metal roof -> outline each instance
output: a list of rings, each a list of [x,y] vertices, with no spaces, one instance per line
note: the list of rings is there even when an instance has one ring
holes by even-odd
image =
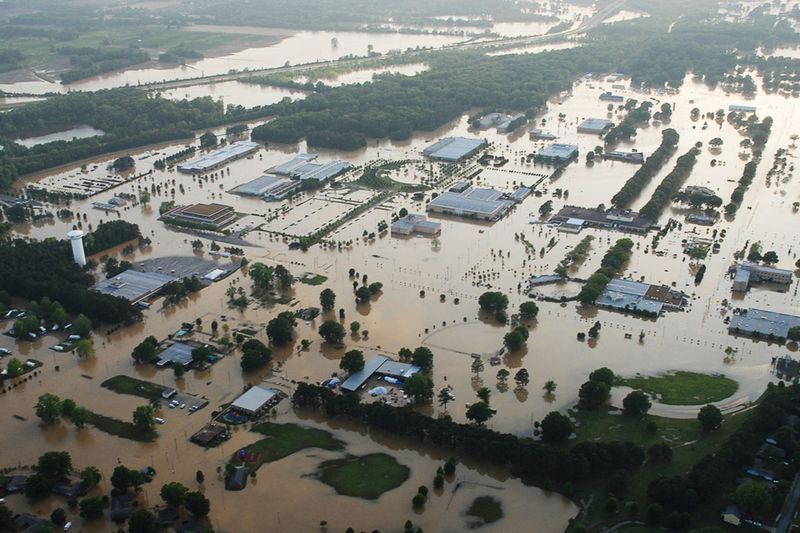
[[[462,137],[446,137],[434,143],[423,150],[423,154],[432,158],[450,161],[456,161],[468,156],[486,144],[486,141],[482,139],[474,139]]]
[[[443,209],[459,213],[482,215],[486,216],[499,215],[511,206],[511,202],[506,200],[485,200],[471,197],[467,194],[458,194],[450,192],[445,192],[432,200],[428,205],[428,210],[431,207]]]
[[[422,368],[410,364],[387,359],[377,370],[378,373],[392,377],[399,378],[407,378],[416,373],[420,372]]]
[[[588,130],[595,131],[599,133],[609,126],[612,122],[606,119],[590,118],[585,120],[580,124],[578,126],[578,131],[584,130]]]
[[[764,336],[774,335],[776,337],[786,338],[788,334],[788,330],[793,327],[800,327],[800,316],[792,315],[754,308],[752,308],[737,315],[732,316],[729,326],[729,330],[739,330],[746,333],[758,333]]]
[[[578,146],[571,144],[553,143],[539,151],[537,155],[541,158],[548,158],[566,160],[574,156],[578,150]]]
[[[160,359],[159,364],[162,365],[170,362],[187,366],[192,362],[192,352],[194,348],[187,344],[180,342],[176,342],[157,355]]]
[[[269,388],[264,388],[257,386],[253,386],[235,400],[231,405],[232,408],[242,410],[251,413],[255,413],[268,403],[278,394],[277,390]]]
[[[340,386],[342,390],[353,392],[355,391],[363,385],[387,359],[386,357],[379,355],[375,355],[366,360],[362,370],[352,373]]]
[[[92,290],[100,293],[123,298],[135,303],[145,298],[161,289],[166,284],[176,280],[176,277],[154,272],[141,272],[134,270],[127,270],[111,278],[101,281],[92,287]]]
[[[262,195],[278,184],[289,181],[285,178],[269,174],[267,174],[239,186],[235,189],[238,194],[259,196]]]
[[[251,141],[238,141],[227,145],[219,149],[200,156],[177,166],[179,171],[188,172],[202,172],[214,168],[227,162],[259,148],[259,144]]]

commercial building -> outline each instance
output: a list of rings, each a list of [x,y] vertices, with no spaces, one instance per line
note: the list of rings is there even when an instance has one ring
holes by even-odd
[[[264,408],[272,405],[279,397],[279,393],[276,389],[253,386],[241,395],[231,404],[231,408],[251,416],[255,415]]]
[[[236,215],[233,209],[229,206],[214,203],[210,204],[204,204],[201,203],[187,206],[176,206],[162,215],[162,218],[168,221],[193,225],[206,226],[216,230],[223,228],[236,220]]]
[[[335,160],[323,163],[315,161],[319,155],[311,153],[302,153],[297,155],[289,161],[270,169],[270,173],[282,176],[286,176],[301,182],[312,179],[321,182],[328,180],[348,170],[352,166],[348,163],[340,160]]]
[[[618,102],[622,102],[624,99],[624,97],[620,95],[617,95],[611,92],[605,92],[600,95],[599,99],[602,101]]]
[[[502,113],[493,112],[485,115],[478,119],[478,126],[482,129],[487,129],[493,127],[497,128],[498,133],[508,133],[510,127],[513,122],[524,118],[525,114],[519,113],[514,115],[510,115]]]
[[[653,316],[658,316],[662,310],[678,310],[685,305],[685,298],[683,294],[663,285],[659,286],[635,281],[614,278],[610,281],[603,292],[597,299],[595,303],[601,307],[638,313]]]
[[[768,282],[782,284],[791,284],[793,280],[793,272],[789,270],[781,269],[749,262],[742,262],[732,267],[734,278],[732,290],[735,292],[746,292],[752,283]]]
[[[427,235],[438,235],[441,231],[441,223],[427,219],[424,215],[418,214],[410,214],[398,220],[391,225],[391,233],[399,235],[409,235],[413,233],[417,233]]]
[[[461,137],[448,137],[439,140],[426,148],[422,151],[422,154],[432,159],[450,162],[458,161],[474,155],[482,148],[488,144],[484,139],[476,139]]]
[[[491,189],[470,187],[461,193],[445,192],[429,202],[426,208],[428,212],[459,216],[490,221],[494,221],[504,216],[513,205],[513,201],[501,199],[503,195],[501,192]]]
[[[192,364],[193,361],[192,356],[193,346],[182,342],[175,342],[158,354],[159,358],[157,365],[159,367],[163,367],[169,364],[180,365],[186,367]]]
[[[800,327],[800,316],[792,315],[754,308],[747,310],[743,310],[733,315],[729,324],[729,332],[733,334],[739,334],[760,337],[782,339],[786,339],[791,328]]]
[[[378,355],[374,355],[365,361],[364,367],[359,371],[352,373],[340,386],[342,390],[349,392],[355,392],[365,384],[368,380],[374,376],[381,377],[389,383],[397,385],[401,385],[405,379],[409,378],[414,374],[420,372],[420,367],[404,363],[391,360],[384,356]]]
[[[449,191],[455,193],[462,193],[470,188],[471,186],[470,182],[466,181],[458,181],[450,187]]]
[[[556,140],[557,136],[549,132],[542,129],[536,128],[532,128],[534,129],[529,130],[529,135],[532,140]]]
[[[702,186],[698,186],[690,185],[684,188],[684,193],[689,197],[697,195],[701,196],[710,197],[716,196],[716,192],[709,188]]]
[[[717,219],[714,217],[702,214],[691,214],[686,217],[686,221],[690,223],[701,225],[710,226],[716,223]]]
[[[92,288],[93,291],[112,296],[123,298],[134,304],[144,301],[154,296],[167,284],[171,282],[176,281],[175,277],[155,272],[140,272],[135,270],[129,269],[113,277],[102,281],[96,284]]]
[[[583,121],[577,128],[578,133],[585,133],[597,135],[600,135],[610,128],[612,124],[611,120],[595,118],[590,118]]]
[[[565,206],[556,214],[550,218],[549,223],[554,224],[559,224],[559,230],[562,226],[591,227],[641,233],[647,232],[650,227],[650,221],[644,218],[637,212],[629,210],[622,210],[612,209],[604,211],[593,208],[585,208],[573,206]]]
[[[535,159],[538,161],[549,163],[564,163],[570,161],[578,156],[578,145],[558,143],[553,143],[542,149],[536,154]]]
[[[645,159],[644,154],[640,152],[609,151],[602,154],[603,159],[612,160],[616,160],[620,161],[633,163],[638,164],[643,164]]]
[[[258,150],[260,146],[258,143],[247,141],[238,141],[229,144],[223,147],[190,160],[177,166],[177,169],[181,172],[190,173],[194,174],[207,172],[215,169],[229,162],[242,157]]]
[[[516,189],[510,194],[508,196],[512,201],[516,203],[520,203],[531,194],[532,190],[527,187],[521,186]]]
[[[300,183],[285,177],[280,177],[275,175],[267,174],[253,180],[237,187],[232,191],[238,194],[246,196],[256,196],[261,197],[267,200],[282,200],[290,195],[299,188]]]

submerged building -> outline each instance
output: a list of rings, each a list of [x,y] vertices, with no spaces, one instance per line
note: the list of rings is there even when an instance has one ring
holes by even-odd
[[[640,152],[609,151],[602,153],[603,159],[612,160],[616,160],[620,161],[633,163],[638,164],[643,164],[645,160],[644,154]]]
[[[299,187],[299,183],[288,178],[267,174],[241,185],[234,189],[235,193],[246,196],[257,196],[269,200],[281,200],[289,196]]]
[[[316,162],[318,154],[308,153],[302,153],[297,155],[289,161],[271,168],[270,172],[277,175],[289,177],[300,181],[315,180],[323,182],[336,176],[348,170],[351,166],[348,162],[337,160],[326,162]]]
[[[223,147],[190,160],[177,166],[177,169],[181,172],[190,173],[194,174],[207,172],[215,169],[229,162],[249,154],[258,150],[260,146],[258,143],[247,141],[238,141],[229,144]]]
[[[196,225],[216,230],[220,230],[236,220],[236,214],[232,207],[216,203],[206,204],[199,203],[187,206],[177,206],[166,212],[162,215],[162,219],[173,223],[189,225]]]
[[[459,193],[449,191],[445,192],[435,198],[428,203],[426,208],[428,212],[459,216],[489,221],[496,221],[506,214],[513,205],[514,201],[503,199],[503,193],[492,189],[470,187]]]
[[[656,285],[635,281],[615,278],[610,281],[603,292],[594,303],[601,307],[650,316],[656,317],[664,310],[678,311],[687,303],[682,292],[676,291],[665,285]]]
[[[743,262],[732,267],[734,279],[732,290],[735,292],[746,292],[750,287],[754,283],[768,282],[787,285],[792,283],[793,277],[793,271],[771,267],[749,262]]]
[[[363,386],[368,380],[374,376],[382,378],[388,383],[395,385],[402,385],[406,379],[421,371],[420,367],[405,363],[394,361],[384,356],[378,355],[374,355],[365,361],[364,367],[359,371],[353,373],[342,383],[340,387],[343,391],[354,392]]]
[[[629,210],[622,210],[612,209],[605,211],[594,208],[585,208],[573,206],[566,206],[550,218],[549,223],[558,225],[560,229],[591,227],[641,233],[648,231],[651,223],[637,212]]]
[[[568,162],[574,159],[578,156],[578,145],[558,143],[553,143],[544,148],[537,153],[535,157],[537,161],[549,163],[563,163]]]
[[[130,269],[110,278],[106,279],[94,285],[90,290],[108,295],[123,298],[134,304],[144,301],[154,296],[166,285],[171,282],[176,281],[175,277],[155,272],[142,272]]]
[[[589,134],[600,135],[612,126],[612,122],[606,119],[590,118],[583,121],[577,128],[578,133],[585,133]]]
[[[450,162],[458,161],[474,155],[482,148],[488,144],[486,140],[461,137],[448,137],[439,140],[426,148],[422,151],[422,154],[432,159]]]
[[[735,313],[729,323],[729,332],[733,334],[739,334],[757,337],[773,338],[780,339],[786,339],[790,329],[800,327],[800,316],[792,315],[760,309],[752,308]]]
[[[438,235],[441,231],[441,223],[430,220],[425,216],[420,214],[408,214],[408,215],[391,224],[391,233],[399,235],[410,235],[416,233],[427,235]]]

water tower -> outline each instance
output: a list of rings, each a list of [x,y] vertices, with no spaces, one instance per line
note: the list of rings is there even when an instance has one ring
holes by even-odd
[[[84,233],[80,230],[73,230],[68,233],[67,237],[71,242],[74,261],[82,267],[86,265],[86,258],[82,240]]]

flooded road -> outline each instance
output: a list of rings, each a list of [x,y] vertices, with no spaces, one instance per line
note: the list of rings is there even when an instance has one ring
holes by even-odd
[[[734,252],[757,240],[780,256],[779,267],[792,269],[800,246],[794,202],[800,201],[800,185],[792,172],[782,180],[765,181],[776,149],[788,147],[791,159],[797,154],[792,137],[800,123],[800,98],[760,91],[752,101],[687,80],[679,94],[642,94],[628,89],[615,91],[630,97],[674,104],[671,121],[639,128],[635,141],[619,143],[618,150],[638,149],[648,155],[659,145],[663,128],[675,128],[681,135],[677,155],[702,141],[701,155],[686,185],[707,185],[727,202],[747,160],[740,157],[742,136],[729,123],[689,117],[693,106],[705,113],[744,103],[758,107],[758,117],[773,116],[774,124],[759,170],[736,217],[711,228],[684,224],[660,240],[661,257],[651,253],[651,237],[592,230],[573,236],[539,223],[538,208],[549,199],[556,211],[564,205],[605,206],[638,167],[620,162],[600,161],[587,166],[583,155],[603,142],[594,136],[575,133],[576,124],[587,117],[621,119],[597,98],[611,83],[582,82],[560,103],[553,101],[534,124],[580,146],[581,155],[556,182],[543,181],[532,195],[494,225],[441,216],[442,232],[438,238],[361,237],[404,207],[411,212],[424,212],[424,204],[400,193],[337,228],[328,238],[349,245],[290,250],[282,237],[254,229],[244,236],[247,259],[286,266],[296,277],[308,272],[328,277],[320,287],[296,283],[287,295],[292,304],[252,304],[243,312],[227,307],[225,291],[230,285],[251,290],[251,283],[241,271],[168,309],[156,301],[143,323],[106,335],[105,328],[95,333],[97,357],[84,361],[47,349],[62,336],[53,333],[28,344],[0,336],[0,346],[45,362],[41,375],[0,397],[6,412],[26,417],[0,436],[2,448],[19,450],[0,467],[31,463],[43,450],[68,449],[77,465],[96,464],[107,474],[119,458],[131,467],[151,464],[162,473],[144,494],[151,504],[158,500],[157,489],[169,478],[192,486],[196,469],[206,472],[206,492],[212,500],[212,523],[224,529],[234,521],[263,520],[279,531],[308,530],[326,519],[337,531],[346,527],[396,529],[409,517],[432,531],[458,531],[463,525],[462,511],[480,491],[457,493],[448,510],[445,495],[434,497],[423,515],[414,516],[409,503],[416,486],[430,482],[441,455],[337,421],[327,422],[290,411],[284,401],[277,419],[331,428],[353,454],[385,449],[412,469],[411,479],[375,504],[335,495],[326,485],[304,476],[332,452],[307,451],[261,468],[257,481],[242,493],[224,493],[214,471],[236,450],[257,437],[241,429],[221,448],[205,451],[186,441],[206,421],[209,413],[168,412],[157,444],[143,444],[116,439],[91,428],[80,433],[65,425],[43,429],[32,411],[38,395],[48,391],[127,421],[140,399],[116,395],[98,386],[105,378],[124,373],[208,397],[212,408],[230,401],[247,382],[325,379],[338,370],[339,359],[347,349],[394,354],[402,347],[429,346],[435,354],[433,377],[437,389],[450,384],[456,397],[446,411],[460,422],[480,385],[490,387],[496,415],[488,425],[497,430],[531,437],[534,423],[552,409],[565,410],[577,400],[577,389],[593,369],[605,365],[623,375],[650,374],[677,369],[723,373],[741,383],[730,403],[754,400],[772,378],[770,359],[792,352],[786,347],[729,336],[724,321],[723,299],[740,308],[753,306],[798,314],[797,277],[786,293],[756,287],[734,301],[727,272]],[[330,191],[302,195],[294,200],[272,203],[227,192],[305,150],[307,146],[270,146],[205,178],[152,169],[153,160],[184,148],[178,143],[133,153],[137,173],[154,173],[86,200],[74,201],[69,209],[86,216],[83,229],[117,217],[136,222],[153,243],[149,250],[136,250],[133,260],[192,254],[191,235],[170,230],[157,220],[160,202],[220,202],[248,215],[239,225],[260,224],[280,213],[270,224],[310,223],[315,202],[330,203]],[[650,320],[568,304],[542,302],[525,349],[502,357],[500,366],[490,366],[489,356],[499,350],[508,327],[479,314],[477,299],[487,289],[508,293],[512,313],[528,298],[518,288],[531,275],[551,273],[563,256],[586,235],[595,235],[589,257],[569,273],[584,279],[598,268],[603,254],[616,239],[628,236],[636,243],[624,276],[673,286],[689,295],[688,309]],[[171,371],[132,365],[131,351],[147,334],[161,338],[200,316],[205,324],[227,314],[229,326],[254,325],[266,341],[263,325],[280,311],[317,305],[322,288],[334,289],[346,323],[360,321],[362,334],[346,337],[346,350],[324,344],[315,330],[334,312],[298,324],[295,343],[274,353],[283,370],[242,375],[237,354],[226,358],[205,372],[190,372],[176,383]],[[358,165],[377,159],[420,159],[419,151],[433,140],[446,135],[481,136],[491,141],[489,152],[509,158],[507,166],[484,170],[477,182],[509,192],[518,183],[530,184],[553,172],[551,167],[524,162],[524,156],[545,145],[521,132],[507,136],[470,130],[465,116],[433,132],[400,142],[370,140],[369,147],[352,152],[317,150],[322,160],[341,158]],[[577,509],[559,497],[520,484],[480,464],[468,464],[457,475],[506,489],[499,495],[508,516],[494,527],[499,531],[527,531],[526,515],[542,517],[541,531],[561,531]],[[727,231],[718,251],[707,256],[704,282],[694,285],[695,266],[682,252],[682,240],[711,236],[714,229]],[[90,203],[156,186],[150,206],[128,206],[113,214],[91,208]],[[77,220],[55,220],[15,228],[21,236],[62,238]],[[383,291],[367,304],[356,305],[348,268],[383,284]],[[524,389],[497,383],[496,372],[500,369],[530,371],[531,381]],[[410,166],[402,181],[419,184],[440,166],[422,162]],[[640,208],[674,164],[677,154],[667,163],[631,207]],[[49,183],[70,179],[81,171],[78,166],[27,180]],[[575,337],[598,320],[602,326],[598,339],[580,343]],[[667,208],[658,223],[684,219],[685,211],[676,204]],[[88,164],[88,175],[104,176],[109,158]],[[242,513],[265,499],[274,503],[268,513]],[[480,354],[486,366],[477,376],[471,371],[472,353]],[[548,379],[559,385],[551,398],[541,389]],[[717,136],[724,142],[713,154],[707,144]],[[308,351],[297,351],[301,338],[313,341]],[[425,410],[434,417],[445,410],[435,404]],[[356,517],[368,517],[363,523],[350,523]],[[203,237],[206,255],[211,239]],[[726,358],[727,346],[736,354]]]

